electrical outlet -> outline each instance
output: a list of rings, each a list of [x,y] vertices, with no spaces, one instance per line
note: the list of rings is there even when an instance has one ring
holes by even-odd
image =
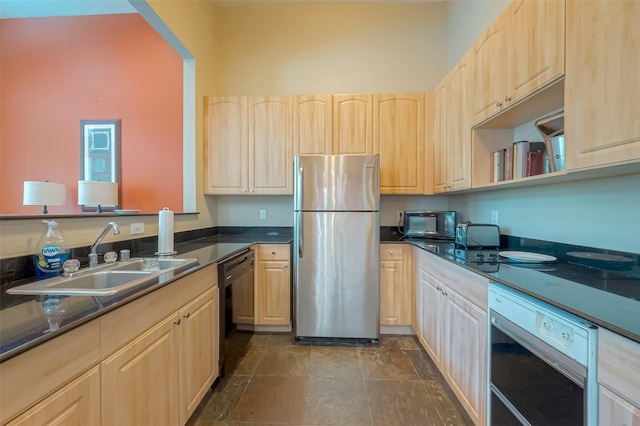
[[[134,223],[130,224],[130,235],[143,234],[144,234],[144,223]]]
[[[267,218],[267,211],[265,209],[261,209],[259,213],[259,216],[260,220],[266,220]]]
[[[497,225],[498,225],[499,218],[498,211],[491,211],[491,223]]]
[[[402,224],[404,215],[404,211],[400,210],[397,210],[396,216],[398,223],[398,224]]]

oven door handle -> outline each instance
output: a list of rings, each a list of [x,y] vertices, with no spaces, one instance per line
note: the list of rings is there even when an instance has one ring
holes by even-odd
[[[584,389],[586,385],[587,368],[551,346],[538,339],[506,318],[492,310],[490,312],[490,322],[492,327],[495,327],[520,344],[550,366],[571,380],[577,385]]]

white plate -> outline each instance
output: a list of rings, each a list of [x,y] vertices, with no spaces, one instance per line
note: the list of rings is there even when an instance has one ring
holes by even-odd
[[[525,262],[543,262],[554,261],[558,259],[556,257],[537,253],[517,251],[500,251],[499,255],[510,259]]]
[[[136,214],[140,212],[140,210],[114,210],[115,213],[120,214]]]

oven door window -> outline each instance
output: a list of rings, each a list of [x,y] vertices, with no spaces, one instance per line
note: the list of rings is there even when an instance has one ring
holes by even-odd
[[[583,425],[585,420],[584,401],[584,381],[580,386],[496,327],[491,326],[491,376],[492,394],[497,389],[513,408],[519,412],[531,425]],[[515,424],[511,421],[504,421],[509,415],[504,412],[507,408],[497,396],[491,395],[491,411],[492,425]],[[539,345],[546,345],[541,340]]]

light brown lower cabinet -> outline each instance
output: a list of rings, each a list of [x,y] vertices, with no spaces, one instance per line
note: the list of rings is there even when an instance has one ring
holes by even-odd
[[[58,424],[83,426],[114,425],[184,425],[218,375],[218,304],[217,265],[211,265],[200,270],[39,346],[0,364],[1,425],[49,425]]]
[[[411,325],[412,312],[411,305],[411,300],[410,255],[411,251],[406,244],[380,244],[380,326],[407,326]]]
[[[100,425],[100,379],[99,366],[95,366],[85,373],[9,423],[8,426],[67,425]]]
[[[257,257],[257,263],[255,275],[255,325],[266,326],[290,326],[291,322],[291,271],[290,252],[291,248],[289,244],[262,244],[258,246]]]
[[[462,405],[476,425],[486,425],[487,371],[487,302],[488,280],[479,275],[465,270],[420,249],[414,248],[414,256],[416,260],[416,312],[415,331],[422,345],[438,367]]]
[[[167,317],[158,324],[102,362],[102,425],[134,425],[143,424],[168,425],[185,424],[217,375],[217,312],[218,288],[214,287],[178,311]]]
[[[598,371],[599,393],[599,424],[611,426],[640,426],[640,344],[603,328],[599,328],[598,337]]]
[[[143,424],[166,425],[177,425],[179,420],[178,394],[179,390],[178,351],[178,315],[174,314],[167,318],[104,361],[101,366],[102,404],[102,425],[139,425]]]

